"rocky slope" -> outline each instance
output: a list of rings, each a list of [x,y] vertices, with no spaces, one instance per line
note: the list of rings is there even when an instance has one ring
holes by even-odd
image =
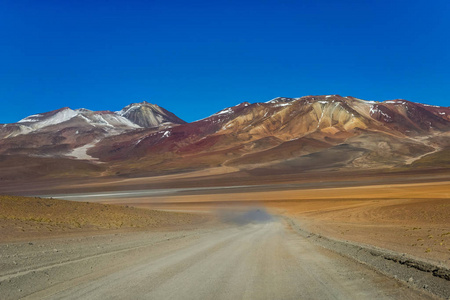
[[[119,174],[138,175],[185,171],[221,166],[232,166],[252,172],[292,173],[316,170],[328,170],[360,168],[386,168],[410,165],[428,155],[441,156],[445,154],[450,145],[450,108],[432,106],[401,100],[392,100],[383,102],[365,101],[357,98],[329,95],[325,96],[307,96],[299,98],[276,98],[265,103],[243,103],[227,108],[199,121],[187,123],[158,106],[147,103],[132,104],[117,112],[96,112],[65,109],[28,117],[15,124],[4,125],[0,130],[0,154],[43,155],[57,156],[62,154],[80,159],[96,160],[104,163],[103,174]],[[86,119],[90,120],[88,128],[80,129],[80,123]],[[23,130],[20,135],[15,130]]]
[[[145,101],[141,103],[134,103],[127,106],[120,111],[115,113],[126,118],[136,124],[142,127],[147,128],[157,127],[163,124],[169,125],[174,124],[182,124],[187,122],[182,120],[172,113],[157,105],[149,103]]]
[[[90,152],[93,156],[105,161],[117,163],[116,172],[127,173],[127,166],[132,168],[131,174],[137,169],[150,171],[187,170],[221,166],[234,166],[251,170],[270,167],[270,171],[295,172],[316,169],[386,167],[410,163],[428,153],[440,151],[448,146],[450,108],[421,105],[403,100],[386,101],[381,103],[334,95],[327,96],[310,96],[299,98],[277,98],[265,103],[243,103],[223,110],[203,120],[158,131],[144,131],[130,135],[119,135],[103,140]]]
[[[130,104],[119,112],[103,111],[92,111],[84,108],[73,110],[67,107],[53,111],[29,116],[15,123],[0,125],[0,154],[12,155],[17,154],[31,156],[68,156],[81,159],[91,158],[85,153],[87,149],[94,147],[97,142],[107,137],[145,128],[162,128],[185,122],[161,107],[146,102]]]

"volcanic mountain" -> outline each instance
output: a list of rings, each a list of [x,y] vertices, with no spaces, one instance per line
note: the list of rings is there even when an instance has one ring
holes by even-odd
[[[142,127],[149,128],[158,127],[163,124],[171,125],[172,124],[182,124],[187,122],[182,120],[172,113],[157,105],[149,103],[145,101],[141,103],[134,103],[127,106],[120,111],[115,113],[126,118],[136,124]]]
[[[190,123],[186,123],[161,107],[147,103],[132,104],[117,112],[94,112],[87,110],[73,110],[66,108],[25,118],[17,123],[3,125],[0,129],[0,165],[6,166],[13,156],[19,155],[27,159],[43,157],[70,160],[70,166],[76,162],[82,163],[93,172],[100,169],[103,175],[120,175],[134,176],[196,170],[213,167],[228,166],[255,174],[267,172],[271,174],[329,170],[406,167],[413,165],[447,163],[445,159],[448,155],[450,144],[450,108],[425,105],[404,100],[391,100],[382,102],[366,101],[357,98],[329,95],[295,98],[276,98],[267,102],[250,104],[246,102],[222,110],[204,119]]]
[[[184,124],[185,122],[161,107],[145,102],[141,103],[134,103],[117,112],[105,111],[92,111],[84,108],[73,110],[67,107],[49,112],[32,115],[21,120],[16,123],[0,125],[0,154],[50,157],[71,156],[75,158],[89,158],[82,150],[93,146],[99,141],[107,137],[147,128],[162,128],[179,124]]]

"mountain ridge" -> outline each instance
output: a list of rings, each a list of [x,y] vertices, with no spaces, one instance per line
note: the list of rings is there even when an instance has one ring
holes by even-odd
[[[297,172],[322,169],[388,168],[411,165],[414,161],[432,153],[436,155],[450,147],[450,108],[426,105],[399,99],[380,102],[336,95],[321,95],[296,98],[278,97],[263,103],[244,102],[221,110],[203,119],[188,123],[157,105],[146,102],[130,104],[117,112],[94,112],[84,109],[74,110],[63,108],[52,112],[28,116],[14,126],[31,126],[42,118],[53,117],[64,122],[55,124],[47,120],[48,125],[22,135],[5,135],[6,126],[0,127],[0,155],[17,155],[63,157],[103,164],[107,170],[102,173],[111,175],[177,172],[215,167],[231,166],[253,172],[259,168],[285,172]],[[93,122],[89,128],[81,126],[83,117]],[[74,111],[82,116],[72,116]]]
[[[82,119],[86,122],[96,126],[103,126],[126,130],[126,129],[145,128],[157,127],[161,125],[182,124],[185,122],[170,112],[161,107],[145,102],[130,104],[120,111],[115,112],[108,110],[93,111],[85,108],[73,109],[66,107],[47,112],[30,115],[22,119],[15,123],[3,124],[3,135],[0,129],[0,138],[12,137],[17,135],[30,133],[52,125],[57,125],[69,121],[74,118]],[[145,113],[140,113],[137,118],[133,115],[130,117],[126,112],[122,113],[127,107],[132,107],[140,111],[148,107],[153,108]],[[9,133],[5,134],[4,127],[10,127]]]

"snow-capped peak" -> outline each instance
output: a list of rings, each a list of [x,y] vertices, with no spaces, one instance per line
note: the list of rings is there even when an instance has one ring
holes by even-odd
[[[47,116],[47,114],[36,114],[25,118],[16,123],[21,123],[35,129],[43,128],[44,127],[57,124],[62,123],[69,120],[78,115],[79,113],[69,108],[65,108],[58,110],[54,113]]]
[[[80,125],[79,121],[83,122],[89,126],[98,127],[103,127],[111,129],[118,129],[113,132],[120,132],[126,129],[139,128],[141,127],[125,117],[119,115],[108,111],[104,111],[96,112],[83,108],[73,110],[69,108],[63,108],[61,109],[45,113],[35,114],[27,117],[17,122],[21,126],[19,131],[14,135],[26,134],[52,125],[56,125],[76,119],[75,123],[69,126],[87,126],[85,125]]]
[[[139,109],[141,107],[136,105],[134,107],[132,104],[127,106],[126,107],[119,111],[116,111],[115,113],[121,116],[123,116],[131,112]]]
[[[31,115],[23,119],[22,119],[16,123],[34,122],[39,121],[39,118],[43,117],[42,116],[42,114],[33,114],[35,115]]]

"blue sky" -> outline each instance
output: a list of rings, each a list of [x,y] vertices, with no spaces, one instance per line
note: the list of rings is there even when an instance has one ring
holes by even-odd
[[[335,94],[379,101],[400,98],[423,103],[446,106],[450,104],[450,0],[382,1],[357,0],[253,1],[190,1],[128,0],[119,1],[1,0],[0,5],[0,98],[2,110],[0,123],[14,122],[28,115],[68,106],[75,109],[83,107],[95,110],[118,110],[132,102],[148,101],[162,106],[188,121],[194,121],[241,102],[263,102],[278,96],[297,97],[308,95]]]

